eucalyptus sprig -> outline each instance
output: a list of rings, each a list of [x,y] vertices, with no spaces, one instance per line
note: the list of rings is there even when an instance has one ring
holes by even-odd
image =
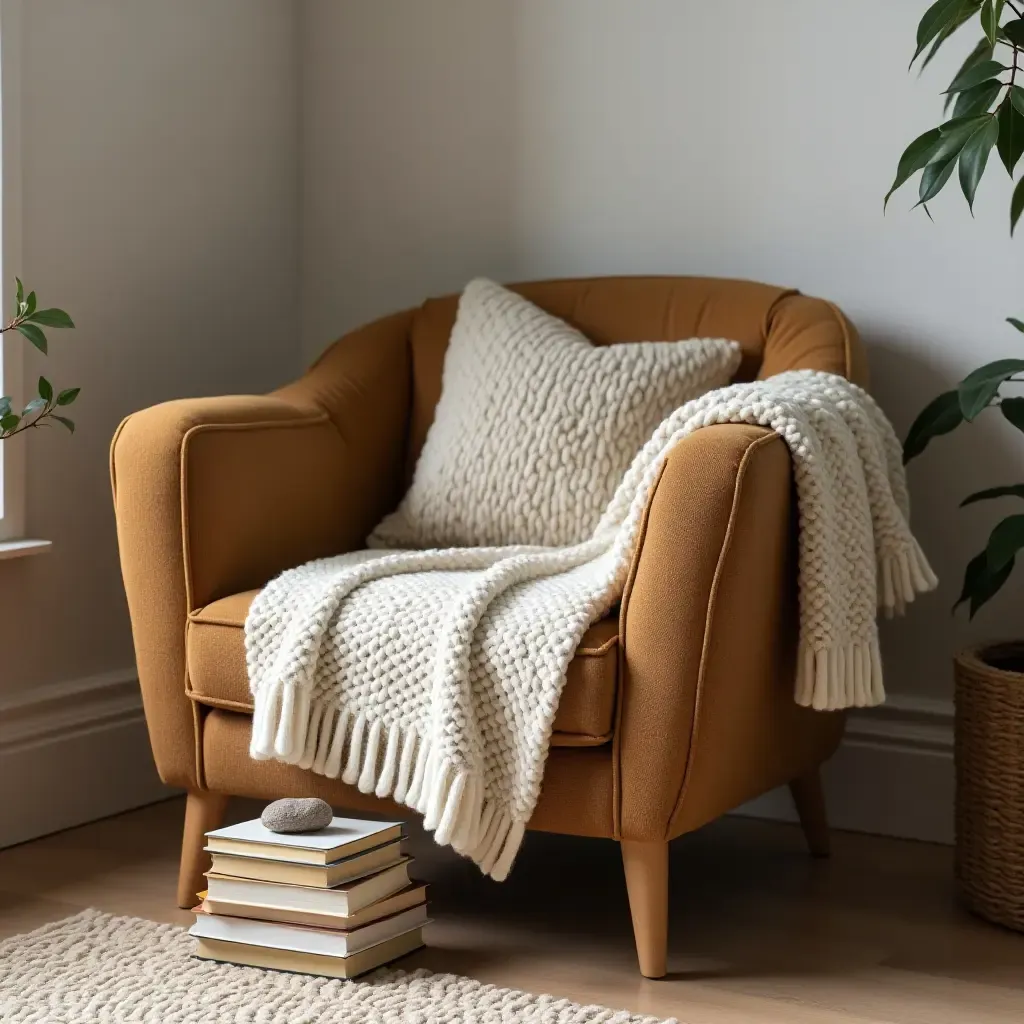
[[[65,389],[57,392],[44,376],[40,376],[37,385],[37,395],[30,400],[19,415],[13,412],[11,398],[7,396],[0,397],[0,442],[30,428],[49,425],[52,421],[59,422],[71,432],[75,429],[75,422],[55,410],[71,405],[79,395],[80,388]],[[19,332],[44,355],[48,353],[48,342],[43,327],[56,328],[71,328],[75,326],[71,318],[64,310],[56,308],[38,309],[36,294],[33,290],[26,297],[22,281],[16,277],[16,306],[13,318],[5,325],[0,327],[0,334],[13,330]]]
[[[926,9],[917,29],[917,43],[911,67],[923,56],[922,71],[957,30],[977,17],[983,33],[946,89],[943,113],[953,116],[914,140],[903,153],[885,202],[919,171],[918,204],[929,214],[927,203],[940,193],[957,168],[960,187],[972,211],[977,190],[994,147],[1012,180],[1024,151],[1024,0],[938,0]],[[923,452],[931,440],[975,420],[983,411],[995,407],[1012,426],[1024,433],[1024,394],[1013,394],[1013,388],[1024,385],[1024,358],[1006,358],[989,363],[968,374],[955,389],[941,394],[922,411],[909,430],[904,446],[905,463]],[[995,526],[984,549],[967,565],[962,590],[955,607],[968,602],[971,617],[999,591],[1011,574],[1019,551],[1024,547],[1024,515],[1009,515]],[[1024,485],[1013,484],[985,489],[969,496],[961,505],[1007,497],[1024,498]],[[1010,207],[1010,235],[1024,213],[1024,174],[1013,189]],[[1011,317],[1007,322],[1024,334],[1024,321]]]

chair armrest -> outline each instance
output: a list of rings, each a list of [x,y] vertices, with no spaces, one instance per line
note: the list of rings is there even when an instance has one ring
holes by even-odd
[[[409,404],[408,315],[401,314],[362,328],[335,344],[307,376],[272,395],[219,397],[168,402],[129,416],[118,429],[111,447],[111,470],[119,548],[145,710],[157,766],[165,782],[190,787],[201,785],[192,705],[185,695],[185,627],[188,613],[220,597],[259,587],[287,567],[361,546],[368,531],[396,502],[401,485]]]
[[[799,774],[830,755],[842,732],[842,715],[826,715],[796,706],[793,691],[797,634],[796,529],[791,460],[783,439],[764,428],[737,424],[704,427],[673,448],[647,507],[641,542],[635,554],[621,609],[622,684],[616,741],[619,773],[620,829],[623,838],[647,840],[672,838]]]

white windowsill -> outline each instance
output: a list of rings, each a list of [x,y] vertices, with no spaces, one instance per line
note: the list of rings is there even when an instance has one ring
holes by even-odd
[[[16,540],[0,541],[0,561],[45,553],[52,548],[52,541],[40,539],[14,539]]]

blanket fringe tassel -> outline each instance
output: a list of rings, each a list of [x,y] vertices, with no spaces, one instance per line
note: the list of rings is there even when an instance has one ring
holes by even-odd
[[[872,620],[869,635],[865,639],[827,648],[817,648],[802,643],[798,658],[795,700],[798,704],[822,711],[838,710],[843,708],[876,706],[884,702],[885,692],[877,629]],[[878,605],[886,615],[902,614],[918,594],[933,590],[938,582],[916,540],[911,537],[909,547],[878,559]]]
[[[484,873],[499,881],[506,879],[525,834],[525,823],[514,819],[502,805],[485,799],[482,779],[438,752],[412,727],[405,728],[338,707],[326,700],[311,701],[308,695],[286,685],[264,688],[256,695],[250,753],[257,760],[277,759],[357,787],[361,792],[390,798],[423,814],[425,828],[434,833],[435,841],[473,859]]]
[[[484,873],[500,881],[508,875],[525,833],[525,822],[513,818],[504,806],[485,798],[482,779],[437,750],[411,726],[407,728],[337,707],[327,699],[312,700],[307,692],[280,684],[260,689],[256,696],[250,752],[254,759],[277,759],[357,787],[361,792],[392,799],[421,813],[435,840],[474,860]],[[805,643],[798,654],[796,703],[822,711],[881,704],[885,697],[877,632],[872,621],[870,634],[864,639],[819,650]],[[878,604],[886,614],[901,613],[916,595],[935,588],[937,581],[915,540],[906,548],[878,560]]]

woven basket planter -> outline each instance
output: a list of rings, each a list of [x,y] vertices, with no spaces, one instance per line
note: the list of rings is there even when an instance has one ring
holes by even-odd
[[[1024,641],[992,646],[960,654],[955,660],[955,748],[957,783],[956,802],[956,876],[962,896],[969,909],[990,921],[1024,932]]]

